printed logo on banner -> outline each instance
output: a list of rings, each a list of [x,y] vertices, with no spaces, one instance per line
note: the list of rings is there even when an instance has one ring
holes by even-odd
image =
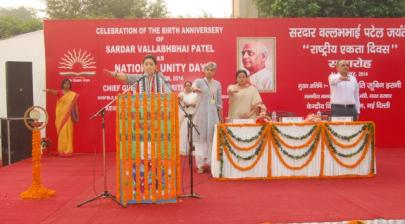
[[[74,50],[68,50],[60,60],[59,65],[60,63],[59,70],[60,68],[59,74],[65,76],[92,76],[96,74],[96,64],[95,59],[92,55],[92,54],[86,51],[82,51],[80,48],[77,52],[76,49],[72,49]]]

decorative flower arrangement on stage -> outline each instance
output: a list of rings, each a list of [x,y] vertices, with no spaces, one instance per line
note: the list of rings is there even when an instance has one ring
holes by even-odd
[[[256,119],[256,123],[263,123],[270,122],[271,120],[271,119],[267,114],[266,112],[261,112],[257,118]]]
[[[40,151],[41,143],[41,135],[39,130],[35,128],[32,132],[32,159],[33,163],[32,172],[33,179],[32,184],[28,189],[20,194],[20,197],[24,199],[41,199],[53,197],[55,195],[55,191],[53,190],[48,189],[42,185],[41,180],[41,149]]]
[[[317,122],[322,121],[322,117],[319,115],[314,114],[310,113],[312,114],[308,114],[307,118],[305,120],[309,122]]]
[[[272,178],[272,172],[271,166],[272,158],[272,153],[276,155],[278,161],[286,168],[293,171],[303,170],[308,167],[320,158],[320,177],[324,177],[325,161],[325,155],[330,156],[332,160],[345,169],[359,169],[363,161],[367,160],[371,160],[370,164],[374,164],[375,155],[374,136],[374,123],[362,123],[354,122],[349,124],[336,122],[332,124],[325,122],[320,122],[312,123],[308,122],[298,123],[274,123],[271,122],[263,124],[222,124],[218,126],[217,145],[216,157],[219,162],[219,178],[224,178],[224,162],[229,163],[231,167],[243,172],[255,168],[263,153],[264,149],[267,143],[269,150],[268,157],[267,178]],[[261,127],[254,136],[248,138],[231,129],[231,127],[249,127]],[[342,125],[346,126],[353,125],[357,127],[352,133],[341,133],[337,127]],[[291,132],[288,126],[305,126],[308,131],[299,134]],[[370,165],[368,176],[373,176],[375,173],[374,166]],[[318,121],[319,118],[312,116],[310,121]],[[240,143],[250,143],[249,146]]]
[[[348,221],[347,224],[365,224],[365,222],[361,220],[350,220],[352,221]]]
[[[42,151],[42,155],[49,155],[50,153],[49,149],[51,145],[51,142],[50,138],[44,137],[41,140],[40,144],[41,144]]]
[[[159,189],[159,184],[161,184],[161,188],[166,188],[165,172],[165,168],[163,164],[160,165],[160,169],[159,167],[153,167],[152,162],[147,160],[147,164],[148,168],[146,169],[150,172],[145,173],[145,165],[141,163],[139,167],[140,171],[140,191],[142,195],[145,194],[145,188],[151,187],[153,183],[155,185],[155,189]],[[132,171],[133,184],[136,185],[136,180],[137,167],[135,162],[132,166],[133,170]],[[137,191],[136,186],[134,186],[133,191],[136,198],[136,195]],[[153,171],[154,172],[159,175],[156,179],[153,175]],[[167,174],[171,179],[171,174]],[[162,183],[159,183],[159,179],[160,181]],[[160,171],[158,170],[161,169]],[[144,176],[147,175],[149,176]]]
[[[268,141],[268,134],[271,127],[263,124],[256,135],[249,138],[243,138],[238,136],[228,127],[224,125],[219,125],[219,135],[217,136],[217,140],[219,143],[219,149],[217,149],[217,158],[220,162],[220,173],[219,175],[222,179],[223,175],[223,170],[224,156],[226,156],[232,166],[241,171],[246,171],[251,169],[256,166],[263,154],[265,146]],[[242,147],[237,144],[237,142],[251,143],[251,145],[246,147]],[[242,161],[251,161],[251,164],[247,166],[241,166],[240,163]],[[250,151],[248,155],[244,155],[242,151],[246,152]],[[241,125],[235,125],[234,123],[233,127],[243,126]],[[255,126],[260,127],[255,124],[251,126]]]
[[[121,204],[136,203],[156,203],[175,201],[177,196],[181,193],[181,170],[180,161],[178,128],[177,115],[177,96],[174,94],[138,94],[132,95],[129,93],[125,94],[120,94],[117,101],[116,126],[117,172],[117,198]]]
[[[20,193],[20,197],[23,199],[43,199],[52,197],[55,195],[55,191],[47,188],[41,184],[41,168],[42,140],[40,130],[41,129],[45,128],[48,120],[48,115],[45,109],[38,106],[34,106],[27,109],[24,115],[24,123],[27,128],[32,132],[32,183],[30,187],[24,192]]]

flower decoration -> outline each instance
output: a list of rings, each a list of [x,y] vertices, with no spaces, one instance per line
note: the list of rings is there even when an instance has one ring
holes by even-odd
[[[318,115],[314,114],[308,114],[307,118],[305,120],[309,122],[318,122],[322,120],[322,117]]]
[[[257,116],[256,121],[256,123],[263,123],[270,122],[271,120],[271,119],[267,114],[266,112],[262,112],[258,115],[260,116]]]

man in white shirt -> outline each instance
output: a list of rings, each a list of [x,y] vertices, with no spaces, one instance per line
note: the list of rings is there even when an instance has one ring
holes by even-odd
[[[244,67],[249,73],[249,77],[250,83],[256,87],[260,91],[270,91],[274,90],[274,81],[272,77],[272,72],[270,68],[265,66],[268,59],[269,55],[268,49],[264,45],[259,42],[249,42],[243,45],[242,54],[242,62]]]
[[[349,116],[353,117],[353,121],[359,120],[358,119],[360,112],[359,87],[356,79],[353,75],[349,75],[349,63],[344,60],[338,60],[336,67],[338,73],[334,73],[329,76],[330,94],[330,99],[332,116]]]

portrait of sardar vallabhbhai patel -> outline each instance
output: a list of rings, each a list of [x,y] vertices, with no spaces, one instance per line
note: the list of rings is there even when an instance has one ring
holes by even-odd
[[[261,92],[275,92],[276,88],[275,63],[275,37],[240,37],[237,42],[238,54],[237,61],[238,59],[238,69],[243,69],[247,71],[250,82]]]

